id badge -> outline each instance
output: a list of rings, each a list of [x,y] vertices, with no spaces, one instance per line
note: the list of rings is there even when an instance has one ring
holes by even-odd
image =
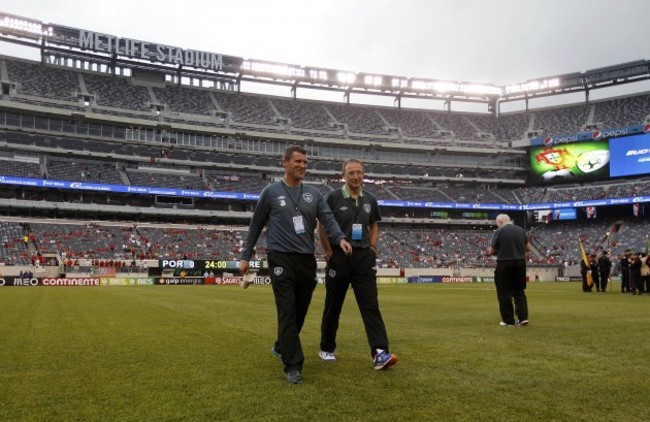
[[[352,230],[351,239],[354,240],[361,240],[362,236],[362,224],[358,223],[354,223],[352,226]]]
[[[305,228],[303,220],[302,215],[298,215],[300,216],[294,216],[293,219],[294,230],[296,234],[301,234],[305,233]]]

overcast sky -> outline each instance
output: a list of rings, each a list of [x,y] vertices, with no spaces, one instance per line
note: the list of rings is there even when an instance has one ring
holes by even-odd
[[[650,15],[649,0],[359,0],[229,0],[163,2],[128,0],[95,1],[47,0],[13,0],[0,5],[1,11],[44,21],[124,37],[223,54],[294,64],[403,76],[478,82],[506,85],[536,78],[586,70],[650,57],[650,28],[644,20]],[[0,54],[25,57],[25,50],[6,43],[0,43]],[[646,84],[635,84],[615,93],[650,90]],[[289,96],[288,87],[277,92]],[[610,94],[593,92],[592,98]],[[30,58],[38,59],[37,51],[32,51]]]

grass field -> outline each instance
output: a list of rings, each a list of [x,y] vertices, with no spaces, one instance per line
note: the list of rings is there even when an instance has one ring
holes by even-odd
[[[270,286],[254,286],[245,291],[236,286],[188,286],[5,288],[0,290],[0,421],[195,421],[246,420],[275,421],[453,421],[641,421],[650,420],[650,297],[580,292],[579,283],[535,283],[528,287],[530,326],[513,328],[501,327],[493,284],[432,285],[380,285],[380,300],[392,348],[402,362],[387,371],[373,371],[363,328],[351,291],[344,309],[339,333],[338,362],[326,363],[318,360],[320,318],[324,299],[324,286],[318,286],[301,338],[306,355],[302,385],[286,385],[279,361],[270,354],[276,328],[273,298]]]

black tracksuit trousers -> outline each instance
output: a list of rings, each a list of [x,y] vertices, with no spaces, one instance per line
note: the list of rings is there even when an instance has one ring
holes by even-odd
[[[346,256],[340,248],[334,247],[333,254],[327,264],[326,273],[326,296],[321,328],[321,351],[334,352],[336,345],[336,336],[339,325],[339,319],[348,289],[351,284],[360,311],[370,349],[371,356],[376,355],[376,349],[382,349],[389,353],[388,340],[385,325],[379,308],[376,275],[376,257],[374,251],[368,248],[354,248],[351,256]]]

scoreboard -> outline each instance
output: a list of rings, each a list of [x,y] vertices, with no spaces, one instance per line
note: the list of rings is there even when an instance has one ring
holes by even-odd
[[[532,181],[541,184],[573,183],[607,179],[609,177],[610,157],[608,142],[600,140],[596,141],[587,141],[555,145],[548,145],[532,148],[530,157],[531,163]]]
[[[236,260],[159,260],[159,267],[164,270],[166,269],[181,270],[191,270],[219,272],[224,272],[239,271],[238,265],[240,261]],[[259,270],[263,268],[263,261],[259,260],[249,261],[249,268],[252,270]]]
[[[634,127],[625,129],[588,133],[582,133],[570,136],[549,137],[541,141],[535,141],[530,151],[531,173],[530,181],[539,184],[580,183],[629,176],[646,175],[650,174],[650,123],[641,129]],[[631,129],[637,130],[638,134]]]

